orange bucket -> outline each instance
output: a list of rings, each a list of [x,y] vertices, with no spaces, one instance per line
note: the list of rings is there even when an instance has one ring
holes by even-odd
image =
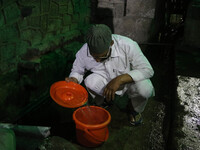
[[[77,141],[82,145],[89,147],[96,147],[100,145],[108,139],[109,133],[107,125],[109,124],[111,120],[111,116],[109,112],[103,108],[95,106],[83,106],[85,107],[81,107],[74,111],[73,116],[76,126],[76,133]]]

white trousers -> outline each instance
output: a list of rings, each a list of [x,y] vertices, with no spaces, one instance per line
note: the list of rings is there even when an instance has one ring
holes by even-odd
[[[147,103],[149,98],[155,95],[154,88],[150,80],[148,79],[140,81],[137,81],[139,82],[125,84],[124,86],[127,86],[127,88],[126,92],[131,102],[133,109],[137,112],[143,112]],[[103,100],[103,94],[104,89],[108,83],[109,81],[100,75],[98,74],[93,73],[86,77],[86,78],[84,81],[85,84],[88,89],[91,90],[97,94],[102,98],[96,98],[100,101],[100,99]],[[97,96],[89,92],[94,99]],[[102,102],[98,102],[100,103]]]

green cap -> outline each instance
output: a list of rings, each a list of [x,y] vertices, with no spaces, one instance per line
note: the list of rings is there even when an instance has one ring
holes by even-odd
[[[112,33],[109,27],[103,24],[95,24],[97,25],[92,25],[92,26],[88,31],[88,32],[85,37],[85,39],[89,47],[90,52],[97,54],[100,54],[106,51],[110,47],[112,39]]]

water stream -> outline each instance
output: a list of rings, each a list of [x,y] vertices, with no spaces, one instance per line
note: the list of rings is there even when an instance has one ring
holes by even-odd
[[[98,123],[100,119],[98,114],[97,113],[96,109],[94,108],[92,108],[88,105],[85,106],[80,108],[80,110],[82,114],[83,118],[81,119],[83,122],[83,123],[91,125],[98,124]]]

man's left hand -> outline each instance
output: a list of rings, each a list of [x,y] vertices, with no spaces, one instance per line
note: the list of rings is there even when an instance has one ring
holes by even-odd
[[[103,96],[104,95],[105,96],[107,101],[109,102],[110,100],[114,100],[115,96],[115,93],[119,88],[121,84],[120,85],[120,81],[117,76],[116,78],[112,79],[107,85],[104,90]]]
[[[110,81],[105,88],[104,91],[103,95],[105,96],[107,101],[114,100],[115,96],[115,93],[118,89],[119,91],[120,86],[124,84],[134,82],[132,78],[129,74],[124,74],[120,75]]]

